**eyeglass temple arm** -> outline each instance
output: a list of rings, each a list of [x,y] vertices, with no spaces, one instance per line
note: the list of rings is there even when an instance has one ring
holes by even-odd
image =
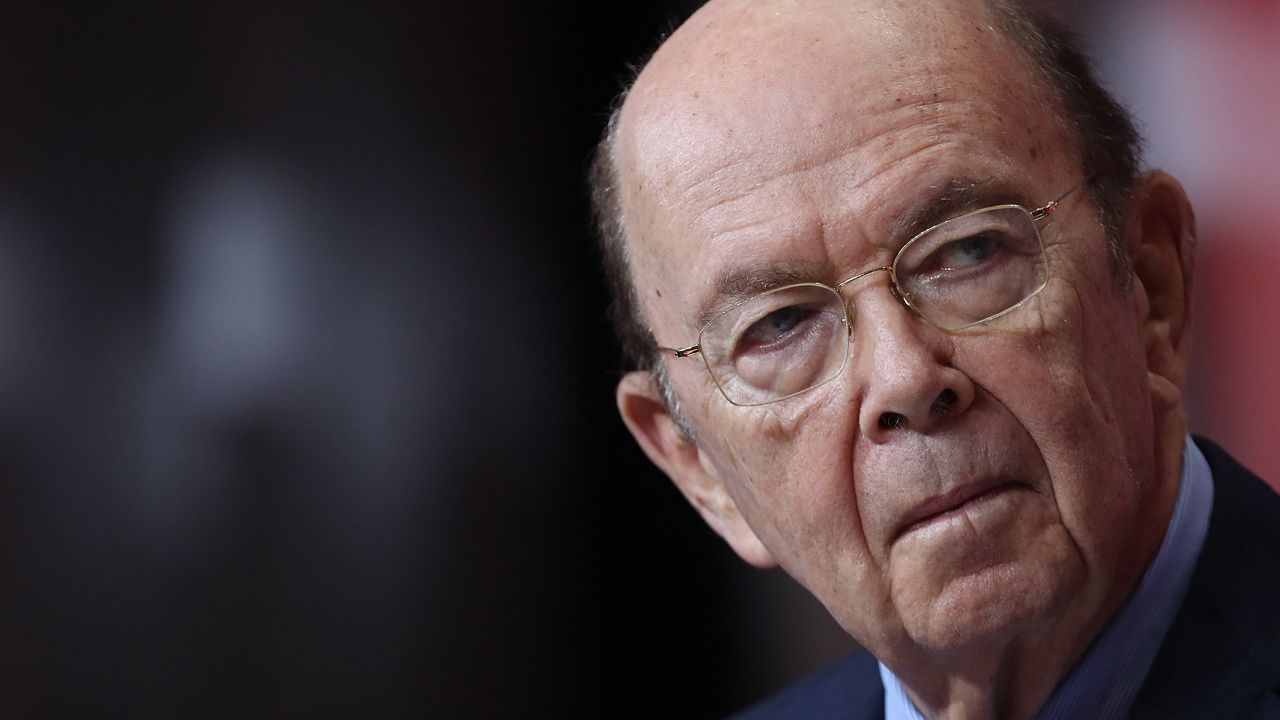
[[[701,349],[700,345],[696,344],[683,348],[673,348],[662,346],[657,346],[657,349],[666,352],[671,353],[676,357],[681,358],[688,357],[694,354],[700,353]]]
[[[1034,221],[1039,221],[1053,214],[1057,209],[1060,203],[1073,193],[1091,181],[1096,177],[1096,173],[1088,175],[1076,184],[1056,198],[1042,206],[1031,211],[1030,214]]]

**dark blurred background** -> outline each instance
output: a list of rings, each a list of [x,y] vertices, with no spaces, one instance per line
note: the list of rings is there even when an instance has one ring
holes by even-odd
[[[699,3],[319,3],[235,0],[215,3],[5,4],[0,10],[0,694],[0,716],[17,718],[536,717],[716,717],[768,693],[852,647],[818,607],[780,574],[751,571],[730,554],[632,445],[612,408],[618,361],[606,328],[582,175],[612,98],[633,61]],[[1274,209],[1280,177],[1274,119],[1280,116],[1280,4],[1263,0],[1062,2],[1100,55],[1104,74],[1144,120],[1153,160],[1185,179],[1202,221],[1197,353],[1191,403],[1195,424],[1270,479],[1280,478],[1277,288]]]

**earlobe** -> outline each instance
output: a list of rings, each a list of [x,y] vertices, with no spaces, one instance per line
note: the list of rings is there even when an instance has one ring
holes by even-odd
[[[1144,176],[1133,202],[1126,240],[1134,277],[1133,297],[1136,315],[1145,348],[1153,398],[1157,409],[1171,409],[1179,404],[1185,384],[1190,352],[1190,293],[1194,267],[1195,223],[1191,206],[1181,185],[1171,176],[1161,171],[1152,171]]]
[[[743,517],[735,501],[713,467],[696,444],[686,437],[672,417],[650,373],[637,371],[629,373],[619,382],[616,398],[621,417],[643,451],[674,483],[707,523],[746,561],[758,567],[770,567],[776,564],[772,556]]]

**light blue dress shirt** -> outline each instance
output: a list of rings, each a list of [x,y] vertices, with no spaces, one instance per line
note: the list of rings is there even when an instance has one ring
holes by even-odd
[[[1182,470],[1176,502],[1164,540],[1135,591],[1074,668],[1060,684],[1037,715],[1037,720],[1066,720],[1080,718],[1106,720],[1125,717],[1182,602],[1207,533],[1214,494],[1211,472],[1203,455],[1188,436],[1184,445]],[[924,720],[896,676],[882,663],[879,670],[885,689],[885,720]]]

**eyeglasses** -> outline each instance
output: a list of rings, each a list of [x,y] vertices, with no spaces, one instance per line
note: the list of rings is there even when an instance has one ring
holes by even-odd
[[[696,344],[681,348],[657,347],[679,358],[700,355],[720,392],[734,406],[757,406],[788,399],[834,380],[846,366],[852,330],[851,309],[840,290],[854,281],[882,271],[889,273],[891,293],[906,307],[932,325],[946,332],[960,331],[1005,316],[1041,291],[1047,283],[1047,258],[1037,224],[1047,220],[1065,199],[1087,182],[1088,177],[1049,203],[1030,211],[1019,205],[998,205],[969,212],[933,226],[914,236],[897,253],[891,265],[861,271],[832,287],[818,282],[797,283],[769,290],[738,303],[711,319],[699,332]]]

